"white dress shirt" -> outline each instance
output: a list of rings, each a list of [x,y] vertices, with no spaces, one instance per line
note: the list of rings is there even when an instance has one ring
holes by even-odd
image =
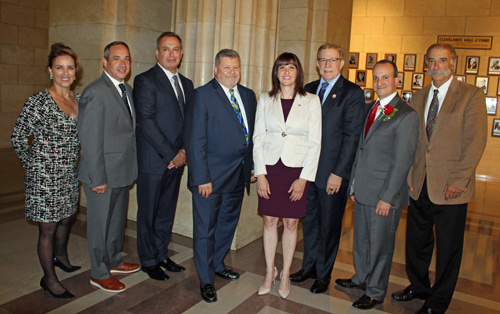
[[[448,90],[453,79],[453,75],[452,75],[449,80],[442,85],[438,88],[435,87],[433,83],[429,92],[428,98],[426,104],[424,116],[425,117],[424,122],[426,126],[429,108],[432,101],[434,94],[434,92],[437,88],[438,92],[438,103],[439,101],[438,110],[436,116],[438,115],[441,107],[446,96]]]
[[[245,125],[247,132],[250,132],[249,127],[247,120],[245,109],[244,105],[238,90],[238,86],[236,84],[234,88],[232,88],[234,92],[234,95],[238,103]],[[231,102],[231,95],[228,88],[223,85],[219,82],[230,102]]]
[[[168,78],[170,83],[178,99],[177,91],[175,85],[174,78],[172,77],[176,76],[180,87],[182,91],[184,100],[186,102],[185,92],[184,92],[182,84],[180,78],[179,74],[178,76],[179,71],[176,72],[176,74],[174,74],[168,70],[164,68],[158,63],[157,63],[162,70],[164,71]]]
[[[112,82],[117,90],[121,98],[122,92],[122,91],[120,87],[119,88],[119,84],[124,84],[124,81],[120,82],[119,81],[115,79],[111,76],[105,71],[104,72]],[[132,113],[133,112],[131,106],[129,98],[130,100],[130,98],[126,91],[125,91],[127,98],[127,103],[129,107],[130,113]]]

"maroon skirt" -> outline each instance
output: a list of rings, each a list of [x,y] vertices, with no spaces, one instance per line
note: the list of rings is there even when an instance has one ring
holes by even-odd
[[[302,196],[300,200],[292,202],[290,199],[291,193],[287,193],[295,179],[299,179],[302,168],[294,168],[285,166],[280,159],[275,165],[266,165],[267,174],[266,177],[269,183],[271,193],[268,200],[259,196],[258,203],[258,212],[263,215],[284,218],[303,218],[306,214],[306,205],[309,186],[309,182],[307,182]]]

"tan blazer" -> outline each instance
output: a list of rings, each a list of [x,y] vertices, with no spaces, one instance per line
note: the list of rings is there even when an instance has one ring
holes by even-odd
[[[425,107],[431,88],[430,84],[414,94],[411,105],[417,112],[420,118],[419,133],[419,140],[413,165],[409,174],[409,182],[415,189],[409,194],[415,201],[419,197],[426,174],[427,176],[427,185],[430,199],[433,203],[443,205],[468,203],[473,200],[475,189],[475,171],[485,148],[487,136],[487,116],[484,91],[472,85],[460,82],[454,77],[438,114],[430,142],[428,141],[425,124]],[[463,191],[460,197],[446,201],[442,193],[446,184],[450,185]]]
[[[309,93],[305,96],[296,96],[285,124],[280,97],[270,98],[266,92],[260,95],[257,109],[253,142],[254,140],[254,164],[255,176],[262,174],[267,174],[266,165],[275,165],[280,158],[287,167],[303,167],[300,177],[309,181],[314,181],[318,165],[321,146],[321,128],[322,120],[321,105],[318,96]]]

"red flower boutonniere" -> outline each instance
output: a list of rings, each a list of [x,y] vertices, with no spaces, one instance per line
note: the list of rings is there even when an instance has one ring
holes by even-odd
[[[386,121],[391,119],[398,110],[390,105],[387,105],[380,109],[382,114],[379,116],[378,120],[381,120]]]

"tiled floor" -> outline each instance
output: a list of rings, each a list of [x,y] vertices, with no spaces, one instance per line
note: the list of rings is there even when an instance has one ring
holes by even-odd
[[[57,273],[66,288],[77,296],[72,300],[57,300],[38,287],[42,272],[36,255],[37,225],[24,219],[22,169],[11,150],[0,151],[0,252],[0,314],[11,313],[213,313],[257,313],[261,314],[296,313],[414,313],[424,301],[416,300],[406,303],[391,301],[390,292],[404,288],[408,284],[404,264],[404,244],[406,224],[406,211],[402,216],[398,234],[389,287],[389,295],[383,304],[370,311],[362,312],[351,307],[352,302],[361,296],[362,291],[349,291],[333,286],[326,294],[312,295],[308,290],[313,281],[293,285],[289,299],[283,300],[277,294],[277,284],[270,295],[258,297],[256,292],[264,277],[264,262],[261,238],[236,252],[230,252],[225,260],[227,265],[239,271],[242,275],[238,281],[230,282],[217,278],[215,284],[218,291],[218,302],[211,304],[200,301],[199,286],[194,264],[191,239],[174,235],[170,246],[173,260],[185,266],[187,270],[182,273],[169,273],[170,280],[163,282],[153,281],[142,272],[117,276],[128,288],[125,292],[114,294],[99,290],[89,284],[90,269],[86,239],[86,210],[82,207],[72,229],[69,245],[69,254],[73,264],[82,266],[82,270],[69,274],[57,269]],[[500,247],[498,206],[493,207],[481,206],[480,212],[475,212],[475,206],[470,207],[465,244],[465,252],[459,281],[448,313],[500,313],[499,258]],[[348,204],[345,215],[342,241],[332,278],[348,278],[353,275],[352,256],[352,204]],[[138,262],[135,223],[128,221],[124,249],[126,261]],[[292,270],[300,269],[304,241],[299,241]],[[280,270],[282,256],[278,253],[277,266]]]

